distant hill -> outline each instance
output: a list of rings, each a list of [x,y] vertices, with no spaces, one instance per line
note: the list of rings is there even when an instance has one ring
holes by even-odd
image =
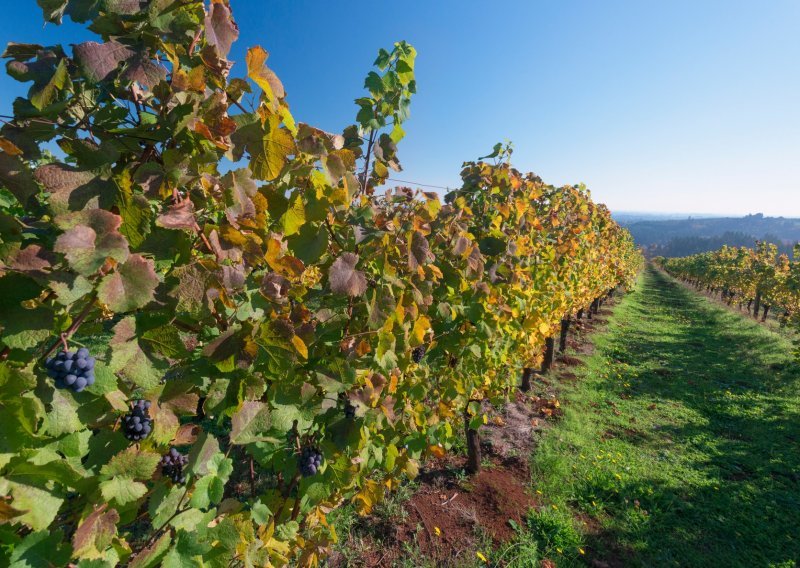
[[[777,217],[766,217],[760,213],[738,218],[727,217],[711,218],[657,219],[644,219],[628,220],[623,216],[615,216],[619,223],[630,230],[637,244],[646,248],[649,255],[682,256],[716,249],[725,244],[732,246],[752,246],[756,240],[765,240],[777,244],[782,252],[790,253],[794,244],[800,241],[800,219]]]

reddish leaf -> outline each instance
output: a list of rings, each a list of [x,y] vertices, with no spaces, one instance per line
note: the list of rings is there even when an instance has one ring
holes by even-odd
[[[85,518],[73,536],[74,555],[78,557],[96,558],[101,557],[102,553],[111,543],[117,532],[116,524],[121,520],[115,508],[105,511],[105,504]]]
[[[230,8],[217,0],[213,0],[205,20],[206,30],[206,40],[208,44],[216,47],[219,55],[224,58],[227,57],[233,42],[237,40],[239,36],[239,29],[237,24],[233,20]]]
[[[158,216],[156,220],[156,225],[169,229],[184,229],[193,230],[196,226],[196,221],[194,215],[194,206],[190,199],[186,199],[169,207],[166,212]]]
[[[332,264],[329,270],[329,284],[331,289],[334,293],[343,294],[351,296],[358,296],[362,294],[366,291],[366,278],[363,272],[354,269],[359,259],[358,255],[351,253],[344,253]]]
[[[124,312],[143,307],[153,300],[155,290],[159,282],[159,278],[155,272],[153,261],[137,254],[132,256],[114,272],[103,279],[98,288],[98,299],[116,312]]]
[[[125,238],[119,231],[122,221],[122,217],[101,209],[93,209],[65,215],[56,218],[56,224],[65,231],[56,241],[54,251],[64,254],[71,267],[83,275],[90,275],[96,272],[105,263],[106,259],[111,258],[118,262],[124,262],[128,257],[129,253],[128,244]]]

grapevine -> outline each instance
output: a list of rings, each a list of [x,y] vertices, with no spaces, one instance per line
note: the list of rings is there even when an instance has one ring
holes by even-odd
[[[267,64],[268,52],[259,46],[249,48],[239,77],[228,56],[240,33],[227,0],[147,3],[147,9],[131,9],[131,2],[40,1],[47,22],[71,18],[99,35],[75,46],[9,44],[5,52],[9,75],[30,87],[0,128],[0,393],[1,414],[0,489],[5,505],[0,548],[9,555],[46,541],[53,565],[191,565],[200,557],[221,565],[317,565],[335,537],[325,516],[344,502],[366,515],[390,488],[415,475],[428,455],[453,447],[461,430],[477,440],[483,400],[501,403],[513,395],[524,369],[537,368],[563,320],[586,310],[617,287],[631,284],[642,262],[631,238],[582,185],[557,187],[512,166],[510,146],[497,145],[490,155],[463,164],[460,186],[444,196],[403,187],[381,187],[402,167],[399,152],[416,87],[416,50],[403,40],[380,50],[356,103],[355,122],[340,133],[325,132],[293,117],[282,82]],[[85,347],[70,352],[66,341]]]

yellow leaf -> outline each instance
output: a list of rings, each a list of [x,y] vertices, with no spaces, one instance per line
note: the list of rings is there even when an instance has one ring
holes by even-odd
[[[263,90],[268,100],[272,102],[285,96],[283,85],[275,73],[266,66],[266,61],[269,55],[261,46],[256,46],[249,49],[246,56],[246,61],[248,76],[251,79]]]
[[[0,138],[0,149],[1,149],[8,154],[13,156],[20,155],[24,152],[20,149],[14,144],[10,141],[4,138]]]
[[[271,181],[279,175],[287,160],[288,156],[296,152],[294,140],[289,131],[280,127],[281,119],[278,115],[267,114],[266,120],[264,124],[264,135],[259,146],[254,148],[251,154],[250,168],[255,178],[260,180]]]
[[[445,449],[440,445],[429,445],[428,449],[430,453],[434,455],[435,457],[440,459],[445,457],[446,453]]]
[[[549,334],[550,330],[550,325],[546,323],[543,323],[539,325],[539,331],[543,336],[547,336]]]
[[[354,500],[355,501],[360,515],[365,515],[369,513],[382,496],[384,490],[382,485],[371,479],[366,479],[364,485],[360,491],[355,495]]]
[[[303,341],[298,335],[294,335],[291,340],[292,343],[299,353],[304,359],[308,359],[308,351],[307,347]]]
[[[441,535],[441,530],[438,526],[434,526],[434,534],[438,537],[442,536]]]
[[[420,316],[416,321],[412,333],[413,339],[416,344],[420,344],[424,343],[425,335],[431,326],[430,321],[426,316]]]
[[[476,552],[476,557],[485,563],[488,562],[487,558],[479,551]]]

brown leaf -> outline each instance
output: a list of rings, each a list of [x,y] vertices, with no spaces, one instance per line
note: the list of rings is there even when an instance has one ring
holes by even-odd
[[[237,24],[233,20],[230,8],[218,0],[216,0],[211,3],[210,9],[205,19],[205,32],[207,44],[215,46],[219,55],[224,58],[227,57],[233,42],[237,40],[239,36],[239,29]]]
[[[55,255],[37,244],[31,244],[16,253],[10,263],[12,269],[21,272],[30,274],[35,277],[44,277],[55,260]]]
[[[261,292],[271,300],[281,303],[285,303],[288,299],[288,295],[291,285],[288,279],[274,272],[270,272],[265,275],[261,284]]]
[[[430,249],[428,241],[422,233],[418,231],[413,231],[409,248],[408,261],[409,268],[414,271],[419,267],[431,261],[435,258]]]
[[[200,426],[195,424],[185,424],[180,426],[171,443],[173,445],[188,445],[193,444],[197,441],[197,437],[201,430]]]
[[[4,152],[0,154],[0,184],[9,190],[20,203],[26,205],[29,199],[39,192],[39,188],[34,179],[30,171],[20,158]]]
[[[335,293],[353,296],[359,296],[365,292],[367,283],[364,273],[356,270],[355,267],[359,259],[358,255],[351,253],[344,253],[332,264],[329,270],[329,283],[331,290]]]
[[[112,182],[100,178],[90,171],[77,168],[66,164],[53,163],[44,165],[36,169],[33,176],[45,189],[50,195],[50,207],[58,214],[90,208],[98,208],[102,202],[108,206],[113,200],[115,189]]]
[[[156,224],[161,227],[169,229],[181,229],[194,230],[196,223],[194,215],[194,206],[190,199],[186,199],[169,207],[166,212],[158,216],[156,220]]]
[[[234,226],[238,226],[238,222],[245,219],[253,219],[256,215],[256,210],[252,198],[258,191],[255,181],[253,181],[249,168],[241,168],[229,172],[222,178],[221,183],[225,193],[226,202],[227,206],[226,211],[226,215],[229,220]]]
[[[103,43],[88,41],[74,46],[73,50],[74,58],[86,77],[93,82],[98,82],[111,78],[123,62],[126,64],[123,77],[132,81],[137,81],[150,89],[166,77],[166,69],[150,60],[149,53],[142,51],[138,51],[115,40],[111,40]]]

